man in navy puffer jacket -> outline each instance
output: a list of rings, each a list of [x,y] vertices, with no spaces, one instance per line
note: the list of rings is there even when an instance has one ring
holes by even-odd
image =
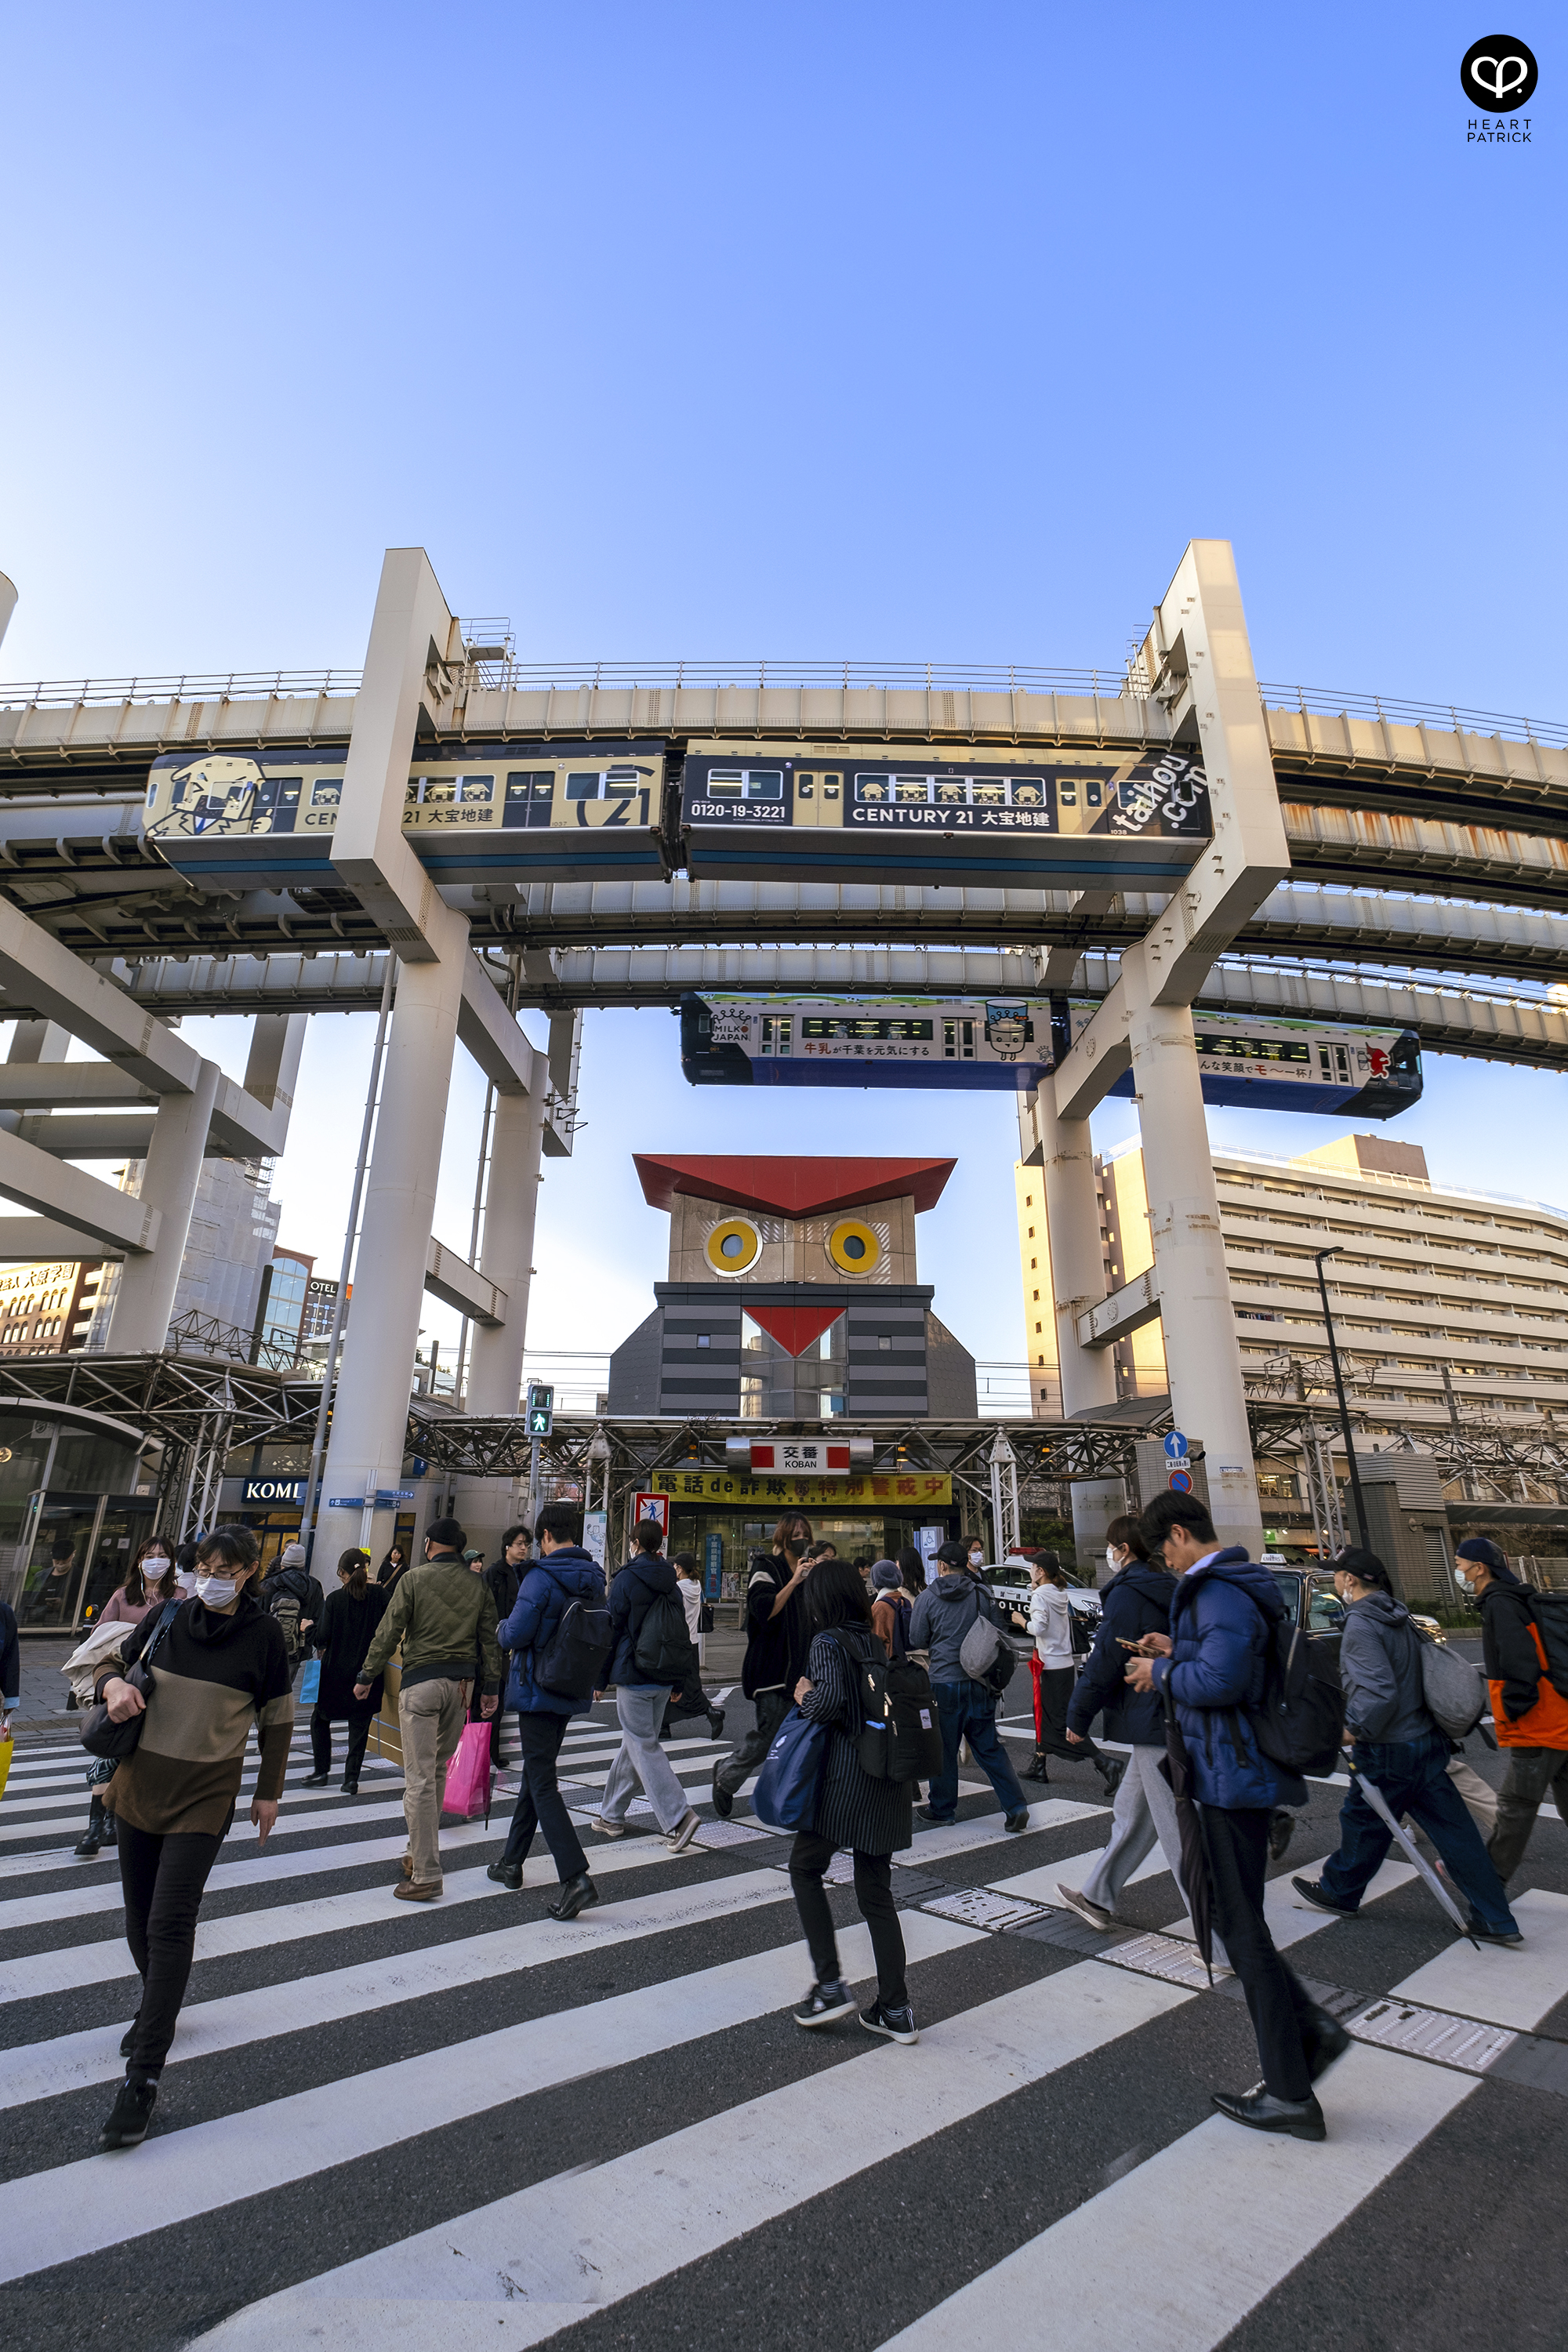
[[[1342,2026],[1316,2004],[1274,1946],[1263,1908],[1270,1812],[1277,1803],[1305,1803],[1305,1784],[1271,1763],[1258,1749],[1250,1718],[1265,1695],[1268,1651],[1285,1606],[1271,1575],[1237,1548],[1220,1549],[1208,1512],[1195,1496],[1159,1496],[1142,1515],[1142,1532],[1150,1550],[1161,1547],[1176,1579],[1169,1635],[1148,1634],[1126,1670],[1134,1690],[1170,1691],[1191,1761],[1213,1888],[1215,1923],[1246,1996],[1263,2065],[1264,2089],[1247,2094],[1213,2093],[1219,2110],[1251,2127],[1321,2141],[1327,2132],[1312,2084],[1350,2041]]]
[[[580,1544],[581,1517],[574,1505],[552,1502],[540,1510],[536,1530],[540,1558],[525,1567],[512,1610],[498,1633],[500,1647],[511,1654],[505,1704],[517,1709],[524,1776],[503,1855],[488,1868],[488,1876],[514,1889],[521,1887],[522,1867],[536,1829],[542,1829],[562,1883],[561,1895],[547,1908],[557,1917],[569,1918],[598,1899],[583,1847],[557,1784],[556,1763],[567,1720],[586,1713],[591,1703],[540,1688],[532,1675],[533,1657],[545,1650],[567,1608],[575,1601],[590,1611],[604,1612],[606,1588],[601,1569]]]

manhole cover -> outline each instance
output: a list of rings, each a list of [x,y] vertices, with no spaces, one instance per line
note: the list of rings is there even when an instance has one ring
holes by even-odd
[[[719,1848],[759,1841],[771,1841],[773,1833],[763,1829],[731,1821],[717,1820],[701,1825],[696,1834],[695,1843],[709,1848]]]
[[[1044,1906],[982,1889],[959,1890],[923,1902],[920,1906],[923,1911],[989,1930],[998,1930],[1039,1917]]]

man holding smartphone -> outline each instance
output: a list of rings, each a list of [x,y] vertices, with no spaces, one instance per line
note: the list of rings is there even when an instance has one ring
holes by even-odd
[[[1220,2112],[1252,2128],[1319,2142],[1328,2135],[1313,2083],[1350,2043],[1344,2029],[1315,2002],[1273,1944],[1263,1906],[1271,1812],[1279,1802],[1305,1803],[1305,1784],[1262,1755],[1249,1719],[1264,1696],[1267,1649],[1285,1607],[1272,1576],[1238,1547],[1221,1548],[1206,1509],[1195,1496],[1159,1495],[1142,1516],[1142,1536],[1151,1552],[1159,1547],[1176,1580],[1168,1633],[1147,1633],[1125,1669],[1126,1683],[1135,1692],[1170,1693],[1188,1750],[1212,1882],[1215,1925],[1246,1996],[1263,2066],[1264,2086],[1257,2091],[1210,2095]]]

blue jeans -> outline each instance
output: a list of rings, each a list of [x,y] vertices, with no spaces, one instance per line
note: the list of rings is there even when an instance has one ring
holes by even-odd
[[[1518,1933],[1502,1885],[1479,1831],[1447,1773],[1448,1742],[1434,1733],[1410,1744],[1354,1743],[1355,1767],[1375,1784],[1396,1821],[1407,1813],[1426,1833],[1454,1881],[1485,1926],[1500,1932]],[[1341,1846],[1321,1871],[1321,1885],[1338,1901],[1355,1905],[1391,1849],[1392,1833],[1352,1782],[1341,1811]]]
[[[932,1684],[943,1738],[943,1768],[931,1781],[929,1810],[937,1818],[951,1818],[955,1811],[959,1790],[959,1753],[962,1741],[967,1738],[974,1760],[984,1768],[1005,1813],[1026,1809],[1026,1799],[994,1725],[996,1699],[982,1685],[967,1679],[955,1683]]]

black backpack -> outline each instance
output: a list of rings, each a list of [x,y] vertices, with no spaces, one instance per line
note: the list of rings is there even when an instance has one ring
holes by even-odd
[[[884,1656],[862,1660],[842,1640],[839,1643],[856,1682],[860,1717],[857,1746],[859,1767],[872,1780],[906,1781],[932,1777],[943,1769],[943,1742],[936,1705],[925,1668],[908,1657],[889,1663]]]
[[[1531,1589],[1526,1594],[1531,1618],[1538,1633],[1546,1658],[1546,1679],[1559,1695],[1568,1699],[1568,1592]]]
[[[569,1600],[547,1641],[532,1654],[531,1678],[536,1687],[547,1694],[578,1701],[592,1699],[605,1668],[612,1640],[611,1618],[607,1606],[595,1606],[575,1595]]]
[[[1296,1774],[1320,1774],[1331,1769],[1339,1757],[1344,1736],[1344,1696],[1330,1645],[1314,1644],[1304,1627],[1282,1620],[1269,1626],[1265,1655],[1266,1679],[1262,1701],[1247,1713],[1260,1754],[1284,1769]]]
[[[655,1592],[645,1612],[634,1645],[633,1659],[636,1669],[647,1683],[676,1685],[683,1682],[696,1662],[694,1649],[689,1632],[684,1604],[676,1592]]]

